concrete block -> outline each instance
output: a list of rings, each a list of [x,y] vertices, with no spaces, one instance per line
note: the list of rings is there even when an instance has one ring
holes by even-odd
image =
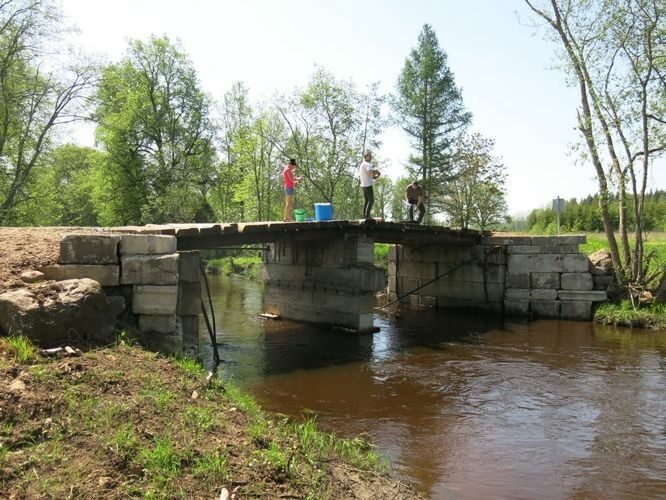
[[[118,264],[118,243],[120,240],[120,236],[100,235],[70,235],[64,237],[60,242],[60,255],[59,262],[62,264]]]
[[[592,319],[592,314],[591,310],[592,306],[592,301],[561,301],[561,318],[565,319],[586,320]]]
[[[530,300],[530,309],[532,314],[539,317],[557,318],[560,314],[560,301],[554,300]]]
[[[126,235],[122,235],[120,241],[119,250],[121,255],[139,254],[147,255],[172,254],[176,252],[177,246],[177,240],[175,236],[161,235],[149,235],[130,234]]]
[[[388,266],[388,275],[391,276],[396,276],[398,271],[398,269],[395,261],[389,261]]]
[[[61,281],[71,279],[89,278],[98,282],[103,286],[119,286],[120,282],[120,266],[109,264],[105,265],[83,264],[67,264],[61,265],[47,266],[41,269],[47,279]]]
[[[201,260],[199,252],[192,251],[194,252],[178,252],[179,257],[178,262],[178,278],[180,282],[198,283],[200,279],[200,264]]]
[[[576,244],[572,245],[561,245],[563,244],[559,245],[559,253],[568,254],[570,253],[573,254],[579,253],[579,245]]]
[[[583,273],[562,273],[561,278],[561,289],[566,290],[588,291],[593,289],[593,282],[592,275],[587,272]]]
[[[136,285],[133,292],[132,311],[135,314],[160,315],[175,315],[176,311],[178,294],[178,288],[176,285],[168,286],[144,285]]]
[[[174,253],[169,255],[126,255],[121,258],[121,284],[140,284],[167,285],[176,284],[178,281],[178,254]]]
[[[374,264],[374,239],[368,238],[359,237],[357,240],[357,248],[356,263],[361,263]]]
[[[532,237],[528,236],[483,236],[481,239],[481,245],[496,246],[523,245],[532,245]]]
[[[508,273],[506,283],[507,288],[530,288],[530,273]]]
[[[596,302],[603,301],[607,300],[607,293],[604,291],[575,291],[561,290],[558,292],[558,296],[561,301],[589,301]]]
[[[513,246],[507,246],[507,253],[511,255],[512,254],[555,254],[559,253],[559,245],[521,245]]]
[[[196,315],[201,312],[201,296],[202,292],[200,284],[198,283],[180,283],[178,286],[178,300],[176,313],[181,316]]]
[[[474,253],[473,257],[480,263],[502,265],[506,265],[507,258],[506,257],[506,251],[505,247],[489,246],[478,245],[474,247]],[[470,261],[472,256],[471,256],[458,260],[458,262],[465,260]],[[457,261],[454,259],[450,261],[453,264]]]
[[[176,333],[182,337],[183,341],[183,347],[187,354],[193,356],[198,355],[199,349],[199,317],[197,314],[192,316],[177,316],[176,321]]]
[[[174,334],[176,331],[176,314],[168,315],[147,315],[141,314],[138,321],[140,330],[145,333],[151,332],[167,334]]]
[[[538,254],[532,255],[514,254],[509,256],[508,266],[510,272],[584,272],[588,270],[588,259],[586,255],[578,254]]]
[[[558,291],[554,289],[532,289],[530,292],[530,298],[534,300],[557,300],[558,296]]]
[[[530,273],[530,287],[537,289],[560,289],[560,273]]]
[[[398,279],[394,276],[389,276],[388,279],[387,287],[389,292],[396,292],[397,290],[397,285]]]
[[[529,316],[529,300],[513,299],[506,299],[504,302],[505,313],[509,315],[524,316]]]
[[[532,245],[577,245],[586,243],[586,235],[567,235],[565,236],[536,236],[532,237]]]
[[[389,248],[388,257],[389,261],[395,261],[397,258],[397,245],[391,245]]]
[[[530,289],[521,289],[507,288],[505,295],[506,299],[530,299]]]

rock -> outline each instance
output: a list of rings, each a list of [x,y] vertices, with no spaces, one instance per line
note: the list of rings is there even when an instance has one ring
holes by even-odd
[[[119,295],[111,295],[106,297],[110,305],[114,315],[114,317],[118,317],[126,311],[127,305],[126,301],[124,297]]]
[[[12,392],[21,392],[25,390],[26,386],[24,382],[19,379],[16,379],[10,384],[9,389]]]
[[[21,280],[26,283],[34,283],[42,281],[45,279],[44,273],[34,270],[24,271],[20,276]]]
[[[612,271],[613,267],[612,262],[612,258],[609,250],[605,249],[601,249],[589,256],[589,260],[591,265],[590,272],[595,275],[612,275]]]
[[[48,343],[60,342],[64,340],[91,340],[112,341],[115,330],[115,318],[113,310],[106,298],[99,283],[93,280],[85,278],[58,282],[50,281],[8,291],[0,295],[0,330],[7,334],[23,334],[37,342]]]
[[[231,497],[227,488],[222,488],[220,495],[220,500],[227,500]]]

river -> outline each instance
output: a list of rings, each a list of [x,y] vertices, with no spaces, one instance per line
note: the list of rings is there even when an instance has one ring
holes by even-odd
[[[268,410],[294,416],[313,411],[321,428],[346,437],[366,435],[391,462],[392,470],[432,498],[470,499],[475,498],[665,498],[666,492],[666,335],[569,321],[508,321],[477,313],[402,309],[391,314],[377,313],[374,321],[380,332],[367,335],[350,335],[284,320],[264,320],[257,317],[262,310],[262,284],[237,277],[209,277],[216,314],[223,378],[232,377]],[[206,363],[211,363],[211,348],[202,320],[201,349]]]

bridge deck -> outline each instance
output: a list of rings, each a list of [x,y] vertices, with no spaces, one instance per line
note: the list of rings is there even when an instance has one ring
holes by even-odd
[[[132,226],[109,228],[111,232],[142,234],[152,234],[173,235],[178,237],[178,250],[210,249],[236,245],[273,242],[284,238],[301,240],[331,238],[347,233],[366,235],[373,238],[376,242],[425,246],[450,245],[466,246],[476,244],[482,234],[473,230],[456,230],[440,226],[423,226],[411,223],[389,222],[377,222],[369,224],[362,220],[332,220],[312,222],[281,222],[227,223],[175,224]]]

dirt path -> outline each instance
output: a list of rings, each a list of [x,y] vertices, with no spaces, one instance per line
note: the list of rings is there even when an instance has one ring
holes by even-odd
[[[7,289],[23,285],[19,275],[26,270],[38,270],[43,266],[56,264],[58,260],[60,239],[67,234],[95,233],[102,229],[90,228],[64,227],[32,227],[28,228],[0,227],[0,294]]]

